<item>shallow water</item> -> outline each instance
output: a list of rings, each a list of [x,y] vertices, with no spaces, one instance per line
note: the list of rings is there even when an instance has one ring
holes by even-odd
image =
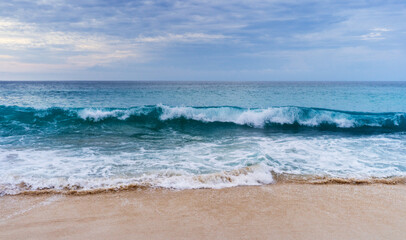
[[[313,176],[305,179],[330,178],[364,180],[377,179],[397,179],[406,177],[406,83],[382,82],[335,82],[329,83],[309,82],[100,82],[0,82],[0,194],[13,194],[28,190],[52,189],[57,190],[76,190],[107,189],[137,185],[184,189],[189,188],[218,188],[241,185],[256,185],[274,183],[279,175],[300,176]]]

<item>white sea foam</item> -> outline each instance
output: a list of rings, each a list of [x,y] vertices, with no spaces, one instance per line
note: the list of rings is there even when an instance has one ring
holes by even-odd
[[[322,110],[317,110],[319,111],[309,109],[306,116],[303,109],[295,107],[277,107],[262,109],[242,109],[226,107],[212,108],[175,107],[171,107],[160,105],[163,110],[161,117],[160,115],[161,120],[165,120],[179,118],[181,117],[206,122],[226,122],[235,123],[241,125],[248,125],[253,127],[262,128],[268,123],[285,124],[293,124],[296,122],[301,125],[313,127],[325,123],[334,124],[341,128],[350,128],[355,126],[356,121],[348,114]]]
[[[270,167],[262,163],[254,166],[237,169],[230,171],[222,171],[217,173],[198,175],[182,174],[178,175],[172,174],[161,176],[146,176],[144,181],[149,182],[157,186],[166,188],[185,189],[210,188],[215,188],[215,189],[228,187],[241,186],[247,186],[267,184],[273,183],[273,179]]]
[[[129,110],[112,110],[92,109],[84,109],[79,111],[78,112],[78,116],[82,118],[82,119],[95,121],[95,122],[111,117],[117,118],[121,120],[124,120],[131,116],[134,112],[135,111]]]
[[[117,151],[109,153],[92,148],[80,148],[53,150],[25,149],[16,150],[0,149],[0,193],[5,194],[15,194],[23,190],[54,189],[78,189],[85,190],[122,187],[135,184],[179,189],[202,188],[219,188],[243,185],[255,185],[273,183],[272,173],[327,176],[331,177],[364,179],[374,177],[383,178],[397,176],[406,176],[406,159],[403,151],[406,147],[406,142],[403,135],[356,136],[344,138],[332,135],[310,136],[278,135],[263,137],[228,137],[209,142],[199,140],[180,147],[155,149],[149,149],[147,145],[131,151]]]

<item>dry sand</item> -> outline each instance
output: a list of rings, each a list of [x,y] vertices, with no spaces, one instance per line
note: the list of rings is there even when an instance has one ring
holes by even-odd
[[[406,239],[406,185],[335,185],[277,184],[257,187],[240,187],[217,190],[209,189],[176,191],[170,190],[138,190],[80,196],[55,195],[25,196],[8,196],[0,197],[0,239],[402,239]]]

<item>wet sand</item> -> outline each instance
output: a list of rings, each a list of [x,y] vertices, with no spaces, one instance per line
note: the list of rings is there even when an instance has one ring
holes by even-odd
[[[360,185],[348,185],[332,184],[322,185],[300,184],[276,184],[256,187],[240,187],[217,190],[211,189],[190,190],[178,191],[158,189],[137,190],[79,196],[46,194],[37,196],[29,196],[25,195],[0,197],[0,239],[402,239],[406,239],[406,185],[386,185],[382,184]]]

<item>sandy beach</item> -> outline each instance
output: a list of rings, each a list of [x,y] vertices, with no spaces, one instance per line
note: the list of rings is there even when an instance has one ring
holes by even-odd
[[[212,189],[187,190],[179,191],[160,189],[149,189],[87,195],[82,196],[45,194],[36,196],[29,195],[5,196],[0,198],[0,239],[406,239],[406,186],[377,184],[369,185],[342,185],[336,184],[322,185],[300,184],[277,184],[255,187],[239,187],[216,190]]]

